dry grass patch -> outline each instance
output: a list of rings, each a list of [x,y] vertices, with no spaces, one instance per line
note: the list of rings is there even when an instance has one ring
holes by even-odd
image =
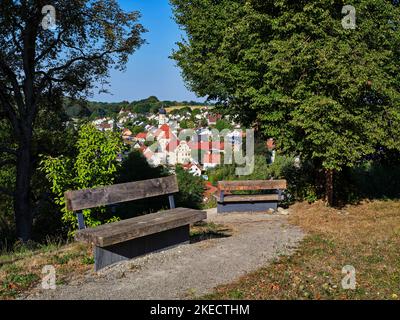
[[[0,257],[0,299],[13,299],[22,294],[27,293],[39,285],[43,276],[41,271],[45,265],[51,265],[55,267],[56,271],[56,284],[60,285],[81,278],[84,273],[92,269],[93,260],[91,252],[91,247],[80,243],[72,243],[72,244],[58,247],[53,245],[43,247],[37,250],[23,250],[23,253],[19,252],[12,255],[4,255]]]
[[[290,222],[303,228],[308,234],[296,252],[291,257],[283,256],[269,266],[243,277],[234,283],[216,288],[215,293],[206,297],[216,299],[399,299],[400,292],[400,201],[375,201],[364,202],[356,206],[348,206],[340,210],[326,207],[320,202],[310,205],[306,203],[295,204],[291,209],[293,213],[290,217]],[[345,265],[355,266],[357,286],[355,291],[342,289],[341,282],[344,275],[341,271]]]

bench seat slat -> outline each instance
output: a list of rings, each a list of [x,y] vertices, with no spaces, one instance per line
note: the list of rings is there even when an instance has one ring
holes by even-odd
[[[219,196],[215,195],[215,197],[219,203],[225,203],[246,202],[251,202],[272,201],[279,201],[281,200],[278,194],[256,194],[252,195],[225,195],[222,201]]]
[[[104,225],[97,227],[78,231],[75,236],[76,240],[88,242],[100,247],[104,247],[142,237],[148,235],[190,224],[206,219],[206,212],[198,210],[182,208],[178,208],[176,209],[163,211],[117,222]]]
[[[121,220],[116,222],[105,224],[95,227],[85,229],[81,232],[83,232],[86,234],[93,234],[100,233],[104,234],[105,233],[109,231],[107,230],[118,228],[119,230],[123,228],[123,227],[128,224],[125,223],[130,220],[129,227],[131,227],[136,224],[143,224],[144,222],[151,221],[158,217],[155,212],[150,214],[146,214],[129,219]],[[184,211],[189,209],[180,208],[176,208],[176,209],[159,212],[156,213],[158,213],[175,212],[173,213]]]

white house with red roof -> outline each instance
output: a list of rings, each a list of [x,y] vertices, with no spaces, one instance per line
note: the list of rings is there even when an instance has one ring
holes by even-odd
[[[222,115],[218,114],[209,114],[207,117],[208,124],[209,126],[214,125],[216,125],[217,121],[221,119],[222,119]]]
[[[138,134],[137,134],[134,139],[136,141],[143,144],[146,140],[147,138],[147,134],[146,132],[142,132]]]

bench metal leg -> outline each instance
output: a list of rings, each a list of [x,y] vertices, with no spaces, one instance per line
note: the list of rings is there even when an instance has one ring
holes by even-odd
[[[160,251],[176,246],[180,244],[189,243],[189,225],[185,225],[177,228],[146,236],[110,246],[106,247],[96,247],[94,252],[95,262],[95,270],[97,271],[109,265],[122,261],[127,260],[144,255],[148,253]]]
[[[239,202],[237,203],[218,203],[217,212],[218,213],[240,212],[258,212],[267,211],[268,209],[272,209],[276,210],[278,206],[278,202],[243,202]]]

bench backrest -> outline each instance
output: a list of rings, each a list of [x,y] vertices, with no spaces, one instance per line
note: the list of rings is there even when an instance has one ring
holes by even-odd
[[[247,180],[243,181],[218,181],[218,189],[221,191],[244,191],[265,190],[284,190],[287,188],[287,184],[286,180]]]
[[[176,175],[154,179],[133,182],[102,187],[90,189],[86,189],[74,191],[69,191],[65,192],[66,207],[70,211],[75,211],[97,207],[125,202],[147,198],[164,195],[170,195],[179,192]]]

